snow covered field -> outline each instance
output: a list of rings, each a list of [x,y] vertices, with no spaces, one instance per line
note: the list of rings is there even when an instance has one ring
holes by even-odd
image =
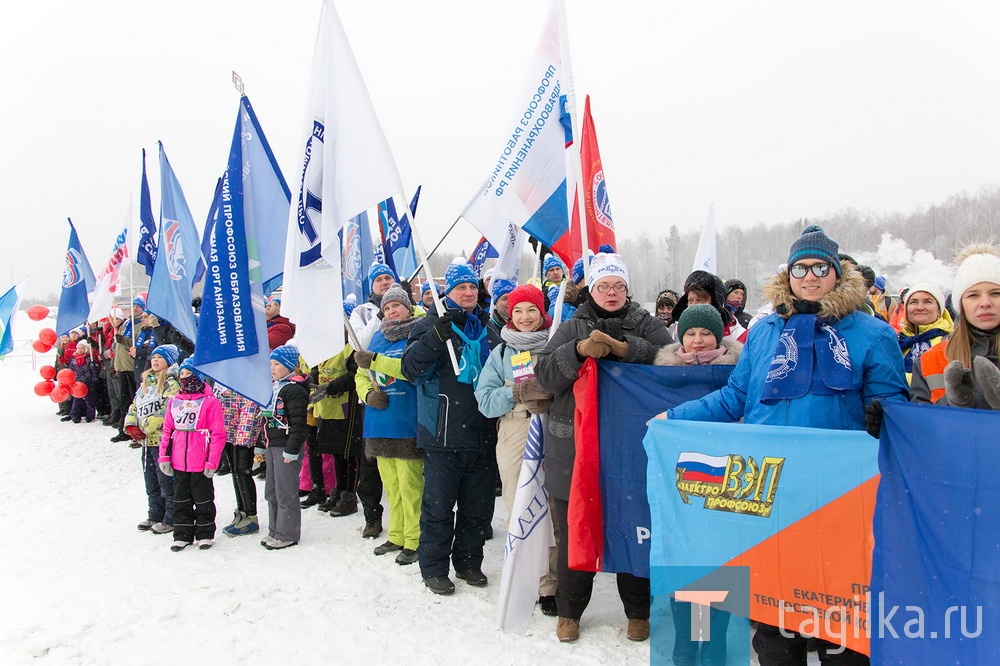
[[[499,497],[493,523],[497,537],[487,543],[483,570],[491,579],[487,588],[472,588],[460,580],[452,597],[437,597],[422,585],[418,565],[396,566],[391,555],[376,558],[371,550],[379,541],[362,539],[363,516],[331,518],[313,508],[304,511],[302,543],[284,551],[267,551],[259,545],[259,535],[230,539],[219,533],[211,551],[169,552],[170,537],[137,532],[135,524],[147,516],[138,450],[108,441],[115,431],[98,423],[60,423],[54,403],[31,392],[40,377],[32,365],[31,339],[52,321],[17,320],[18,348],[0,363],[0,411],[4,416],[5,465],[0,466],[0,525],[5,526],[7,542],[0,552],[3,585],[0,618],[0,664],[175,664],[182,660],[206,663],[371,663],[446,664],[464,662],[491,664],[649,664],[649,643],[632,643],[625,638],[625,620],[612,575],[598,575],[594,598],[582,620],[580,641],[562,645],[555,639],[555,620],[536,609],[527,636],[501,633],[494,620],[502,564],[505,511]],[[215,477],[219,527],[229,523],[235,504],[230,476]],[[258,482],[259,510],[264,515],[263,482]],[[37,365],[51,363],[52,354],[38,356]]]

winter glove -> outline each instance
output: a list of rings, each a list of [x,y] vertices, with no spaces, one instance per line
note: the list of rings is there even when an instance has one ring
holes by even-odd
[[[255,471],[259,469],[261,465],[265,462],[265,456],[261,453],[255,453],[253,458],[253,462],[251,471]]]
[[[444,343],[453,336],[453,331],[452,327],[453,317],[451,313],[446,313],[438,318],[433,325],[433,334],[438,341]]]
[[[865,409],[864,415],[865,415],[866,430],[868,434],[877,439],[880,437],[880,431],[883,418],[883,409],[879,399],[874,399]]]
[[[540,386],[536,378],[531,377],[522,382],[514,384],[512,388],[513,395],[515,402],[526,403],[531,400],[551,400],[553,395]]]
[[[601,342],[608,345],[612,354],[620,358],[624,358],[628,350],[628,343],[624,341],[620,341],[601,331],[595,330],[590,333],[589,339],[595,342]]]
[[[355,362],[356,362],[359,368],[366,369],[370,369],[372,363],[378,354],[376,353],[365,350],[359,350],[354,353]]]
[[[170,462],[159,462],[159,468],[162,473],[167,476],[173,476],[173,468]]]
[[[365,400],[366,404],[380,410],[387,408],[389,401],[388,395],[384,392],[378,389],[372,389],[366,396]]]
[[[354,377],[348,374],[331,381],[327,386],[327,396],[332,397],[337,397],[345,393],[349,393],[354,385]]]
[[[553,403],[553,398],[544,399],[530,399],[523,401],[529,413],[534,414],[540,414],[547,413],[550,409]]]
[[[951,406],[972,408],[975,400],[974,394],[973,374],[971,369],[967,369],[957,360],[953,360],[945,367],[943,375],[947,398]]]
[[[585,338],[577,343],[576,348],[577,354],[582,357],[603,358],[611,353],[610,346],[603,342],[596,342],[589,338]]]
[[[145,433],[136,425],[130,425],[125,428],[128,435],[136,442],[144,440],[146,437]]]
[[[204,476],[209,479],[212,479],[215,475],[216,474],[216,470],[215,469],[211,469],[206,467],[203,471]]]
[[[327,397],[328,395],[329,382],[311,387],[309,399],[309,404],[314,404]]]
[[[993,410],[1000,410],[1000,371],[988,358],[981,356],[977,356],[973,358],[973,372],[976,384],[980,387],[986,401]]]
[[[413,298],[413,291],[412,286],[409,280],[404,280],[398,281],[400,286],[405,292],[407,296],[411,299]]]

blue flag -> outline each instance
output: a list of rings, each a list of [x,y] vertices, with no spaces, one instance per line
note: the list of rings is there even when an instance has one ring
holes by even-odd
[[[63,282],[56,322],[56,332],[61,335],[67,333],[72,329],[87,323],[90,307],[87,296],[96,284],[96,280],[81,244],[72,221],[68,219],[70,227],[70,235],[66,255],[63,276]]]
[[[1000,423],[1000,413],[989,411],[894,403],[885,405],[878,460],[881,474],[873,525],[875,540],[872,565],[871,598],[872,664],[990,664],[1000,657],[1000,533],[1000,488],[995,481],[1000,459],[996,438]]]
[[[416,272],[417,264],[415,250],[412,241],[412,234],[410,220],[410,216],[414,216],[420,192],[419,186],[411,202],[409,216],[405,210],[399,215],[393,198],[387,199],[379,204],[379,218],[382,244],[385,250],[385,263],[390,266],[400,279],[404,279]]]
[[[256,251],[267,240],[270,230],[261,228],[274,219],[275,210],[283,198],[285,210],[282,214],[288,218],[288,196],[272,186],[280,176],[272,167],[272,162],[260,148],[262,135],[248,98],[244,96],[241,100],[226,171],[220,183],[218,211],[206,256],[207,266],[201,312],[193,362],[198,369],[221,384],[259,404],[266,405],[272,396],[263,290],[261,278],[260,261]],[[253,196],[265,192],[278,192],[279,199]]]
[[[167,321],[191,341],[195,341],[197,328],[191,302],[191,290],[200,253],[199,234],[180,185],[168,161],[161,142],[159,152],[161,184],[161,204],[160,227],[157,245],[158,255],[149,287],[147,302],[147,309],[158,317]]]
[[[14,316],[18,309],[23,288],[24,280],[9,289],[6,293],[0,296],[0,359],[13,350],[14,346],[13,329],[12,325]]]
[[[206,270],[208,258],[212,240],[211,238],[214,227],[218,217],[223,185],[223,177],[217,180],[217,186],[214,194],[213,199],[202,235],[199,260],[196,269],[193,284],[197,284],[204,276]]]
[[[370,230],[367,211],[349,219],[340,232],[343,255],[341,262],[344,298],[353,293],[357,303],[365,303],[370,296],[370,287],[367,277],[369,268],[374,262],[385,263],[377,254]]]
[[[498,258],[500,253],[493,247],[485,237],[482,237],[470,254],[468,262],[472,267],[477,277],[481,277],[482,268],[487,258]]]
[[[152,211],[150,192],[146,172],[146,154],[143,148],[142,155],[142,174],[140,194],[140,216],[139,237],[137,253],[137,262],[143,265],[147,276],[152,277],[157,253],[156,238],[157,229]]]

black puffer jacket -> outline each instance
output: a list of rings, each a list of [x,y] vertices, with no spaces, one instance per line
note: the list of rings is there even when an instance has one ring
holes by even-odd
[[[267,447],[285,447],[285,453],[291,456],[298,455],[306,438],[306,419],[309,396],[309,377],[301,375],[295,375],[279,389],[272,413],[268,415],[266,410],[262,410],[262,414],[265,418],[264,440]]]
[[[742,304],[735,311],[731,311],[736,320],[745,328],[749,328],[749,324],[752,318],[745,310],[749,296],[745,283],[737,279],[732,279],[724,282],[726,299],[734,290],[739,289],[743,291],[744,295]]]
[[[608,360],[639,364],[652,364],[659,349],[673,341],[666,327],[635,302],[627,301],[621,316],[602,320],[593,303],[588,301],[580,306],[572,318],[562,323],[545,347],[539,351],[535,368],[536,377],[543,387],[554,394],[554,401],[549,413],[548,422],[544,435],[546,487],[551,494],[560,499],[568,500],[575,455],[574,430],[574,414],[576,406],[573,387],[585,359],[577,355],[576,346],[578,342],[588,337],[593,330],[599,329],[629,344],[624,358],[607,357]],[[610,320],[612,329],[620,328],[620,333],[607,329]]]

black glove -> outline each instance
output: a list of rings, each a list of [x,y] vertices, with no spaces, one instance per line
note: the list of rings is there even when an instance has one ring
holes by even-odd
[[[410,281],[405,279],[399,281],[399,285],[403,288],[408,298],[413,299],[413,290]]]
[[[327,395],[330,397],[336,397],[342,394],[350,392],[354,385],[354,377],[349,374],[332,380],[327,387]]]
[[[865,408],[865,416],[866,430],[868,434],[877,439],[880,437],[880,431],[883,418],[883,409],[879,399],[873,399],[871,403]]]
[[[452,328],[453,316],[451,313],[445,313],[438,318],[433,325],[433,333],[436,339],[441,342],[445,342],[452,337],[454,332]]]

